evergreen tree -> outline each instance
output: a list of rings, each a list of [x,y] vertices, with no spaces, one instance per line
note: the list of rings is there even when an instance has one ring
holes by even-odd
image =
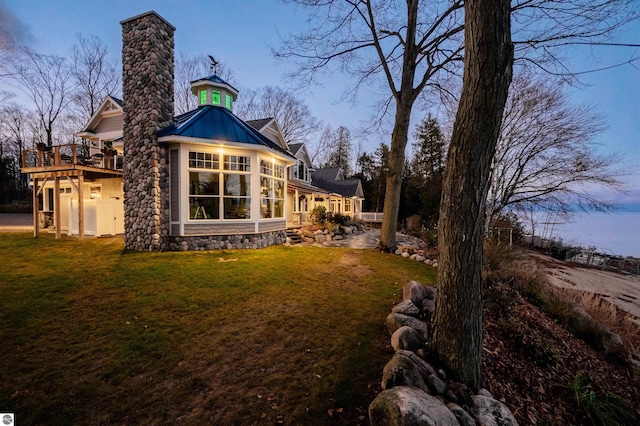
[[[333,148],[324,167],[340,168],[345,177],[350,177],[352,173],[351,161],[352,145],[350,132],[348,128],[344,126],[340,126],[331,136],[331,144]]]

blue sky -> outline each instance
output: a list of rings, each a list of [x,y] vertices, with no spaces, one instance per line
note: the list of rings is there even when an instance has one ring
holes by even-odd
[[[26,27],[29,44],[39,52],[66,56],[78,33],[96,35],[106,43],[112,56],[120,56],[121,44],[121,30],[120,21],[153,9],[176,27],[176,51],[190,54],[212,54],[232,69],[238,86],[252,89],[272,84],[291,89],[283,74],[290,70],[290,65],[273,60],[270,49],[279,45],[279,34],[285,35],[303,30],[306,26],[304,11],[276,0],[112,0],[108,1],[78,0],[0,0]],[[585,102],[595,105],[608,122],[610,128],[596,139],[603,151],[626,153],[627,167],[633,171],[629,179],[629,195],[615,195],[616,200],[629,206],[635,205],[640,212],[640,60],[631,64],[605,71],[581,75],[584,87],[571,89],[571,98],[578,102]],[[357,105],[339,101],[343,91],[350,81],[346,75],[327,75],[321,86],[299,94],[309,106],[314,115],[335,127],[343,125],[356,129],[368,121],[372,112],[373,97],[365,92]],[[583,47],[566,53],[572,70],[585,71],[618,64],[640,55],[640,49]],[[636,23],[616,36],[615,42],[640,43],[640,24]],[[373,151],[381,141],[389,143],[390,135],[375,135],[362,140],[365,151]]]

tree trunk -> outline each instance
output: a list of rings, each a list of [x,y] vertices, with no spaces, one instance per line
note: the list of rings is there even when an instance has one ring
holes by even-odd
[[[403,102],[399,102],[397,106],[394,128],[392,135],[391,146],[389,154],[389,170],[386,180],[386,188],[383,213],[383,219],[380,240],[377,249],[383,252],[393,252],[396,248],[396,232],[402,184],[402,175],[405,157],[404,154],[408,139],[411,112],[413,100],[408,100]]]
[[[451,376],[475,389],[482,385],[481,366],[481,354],[483,330],[482,299],[483,225],[490,167],[495,150],[502,116],[512,75],[513,51],[510,34],[510,0],[466,0],[465,5],[465,62],[462,92],[450,145],[442,191],[438,232],[439,257],[438,292],[432,347],[436,355],[450,370]]]

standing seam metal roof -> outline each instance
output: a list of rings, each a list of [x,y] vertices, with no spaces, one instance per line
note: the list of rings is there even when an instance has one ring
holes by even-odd
[[[292,154],[279,146],[237,117],[225,107],[206,105],[176,117],[173,124],[159,131],[157,137],[168,136],[178,136],[217,140],[265,146],[289,157],[294,158]]]

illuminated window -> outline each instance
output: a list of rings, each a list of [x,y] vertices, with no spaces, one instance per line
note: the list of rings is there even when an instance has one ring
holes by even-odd
[[[205,105],[207,101],[207,94],[206,90],[200,90],[200,103],[201,105]]]
[[[251,172],[250,162],[251,158],[246,156],[224,155],[224,170]]]
[[[284,166],[275,165],[268,161],[260,160],[260,167],[261,174],[260,179],[260,195],[261,193],[260,203],[261,219],[271,218],[284,218],[284,199],[285,197]]]
[[[189,219],[194,220],[207,219],[211,220],[228,219],[251,219],[251,192],[250,183],[251,179],[250,170],[250,157],[225,155],[223,159],[225,173],[220,170],[220,158],[218,154],[199,152],[189,152],[189,168],[196,169],[189,172]]]
[[[219,158],[218,154],[207,153],[201,152],[189,152],[189,167],[192,168],[207,169],[211,169],[216,170],[220,168],[219,163]]]
[[[344,211],[347,212],[351,212],[351,199],[345,199],[344,202]]]
[[[229,94],[225,94],[225,105],[227,109],[231,110],[232,100],[230,95]]]
[[[221,100],[219,91],[212,91],[212,104],[215,105],[220,105]]]

